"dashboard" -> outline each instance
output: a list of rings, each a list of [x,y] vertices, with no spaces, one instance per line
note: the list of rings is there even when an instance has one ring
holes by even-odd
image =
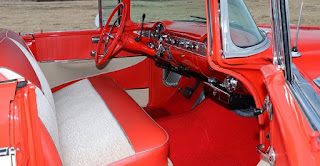
[[[182,67],[187,71],[192,71],[207,76],[201,69],[202,68],[206,70],[210,68],[207,63],[206,54],[207,49],[206,28],[206,24],[197,22],[182,22],[165,21],[154,23],[153,25],[142,30],[142,32],[139,30],[134,31],[135,34],[141,35],[148,46],[157,50],[156,58],[166,61],[177,67]]]
[[[206,33],[207,29],[205,23],[193,22],[164,21],[146,25],[148,26],[141,30],[135,30],[134,33],[142,36],[142,42],[151,48],[152,48],[158,51],[154,57],[157,66],[173,71],[186,76],[193,76],[200,79],[204,82],[204,89],[207,95],[229,104],[236,101],[237,102],[241,101],[241,104],[237,103],[236,105],[244,105],[248,103],[247,105],[253,105],[251,97],[241,83],[237,79],[220,72],[211,69],[207,61],[207,35]]]

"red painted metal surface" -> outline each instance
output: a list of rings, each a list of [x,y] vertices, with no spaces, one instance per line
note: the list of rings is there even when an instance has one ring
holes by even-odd
[[[0,147],[11,147],[9,131],[10,123],[10,102],[14,99],[17,81],[13,81],[11,82],[3,83],[0,83],[0,109],[1,113],[0,120],[0,131],[2,134],[2,136],[0,138]]]
[[[9,82],[4,82],[0,83],[0,108],[1,112],[0,129],[1,133],[8,133],[1,136],[0,141],[0,147],[13,147],[16,151],[17,165],[24,165],[27,163],[30,165],[44,165],[45,161],[43,150],[51,151],[56,149],[43,149],[40,141],[43,136],[39,131],[39,120],[37,112],[36,98],[35,93],[35,86],[32,84],[28,84],[27,86],[16,91],[17,80]],[[59,165],[58,164],[60,160],[54,160],[55,165]],[[48,155],[52,156],[53,152]]]
[[[306,27],[301,27],[299,34],[298,42],[297,47],[298,47],[298,51],[302,54],[302,56],[297,58],[293,58],[293,61],[296,66],[304,77],[313,87],[320,95],[320,87],[314,84],[313,79],[320,77],[320,66],[318,63],[320,60],[320,51],[319,47],[320,43],[320,39],[317,37],[320,36],[320,27],[308,26],[304,26]],[[296,31],[294,26],[292,29],[291,34],[292,42],[294,42],[294,36]]]
[[[271,144],[276,152],[276,165],[320,165],[320,160],[319,145],[318,138],[314,136],[320,134],[318,133],[316,134],[312,129],[304,115],[300,109],[291,92],[287,85],[284,77],[282,72],[277,70],[275,66],[269,65],[262,68],[263,73],[265,78],[265,84],[267,88],[274,108],[273,119],[270,123],[270,136]],[[316,139],[316,142],[313,141]]]
[[[31,84],[17,91],[15,100],[12,102],[12,106],[13,114],[15,122],[12,123],[17,126],[13,126],[13,131],[18,132],[17,135],[21,136],[13,140],[13,144],[15,148],[21,149],[21,158],[24,158],[24,160],[17,161],[19,165],[23,165],[27,162],[33,165],[44,165],[44,159],[42,149],[42,145],[38,143],[41,141],[41,136],[39,131],[38,118],[36,99],[35,90],[35,86]]]

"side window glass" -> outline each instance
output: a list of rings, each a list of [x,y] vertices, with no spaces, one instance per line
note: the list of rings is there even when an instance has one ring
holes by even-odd
[[[6,29],[11,30],[16,32],[27,33],[39,33],[42,29],[44,32],[57,31],[76,31],[81,30],[96,29],[95,22],[95,17],[98,12],[98,0],[82,1],[60,1],[36,0],[0,0],[0,29]]]
[[[118,5],[119,1],[120,0],[102,0],[102,15],[103,25],[104,27],[107,20],[116,6]],[[113,24],[117,18],[118,16],[118,14],[115,14],[110,23],[111,24]]]

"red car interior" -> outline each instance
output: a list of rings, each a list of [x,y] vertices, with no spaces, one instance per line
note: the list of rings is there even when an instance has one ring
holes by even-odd
[[[222,102],[218,100],[207,98],[199,104],[197,100],[202,94],[207,85],[191,75],[196,74],[202,77],[213,77],[222,82],[227,74],[215,70],[211,70],[207,62],[206,49],[207,28],[205,24],[168,21],[146,24],[144,29],[146,33],[153,33],[159,30],[164,31],[174,40],[186,40],[200,49],[185,49],[179,46],[170,48],[173,55],[166,54],[162,57],[153,58],[158,53],[146,43],[157,43],[156,38],[142,36],[141,41],[137,42],[135,38],[140,34],[134,32],[140,29],[140,25],[129,21],[124,18],[122,20],[126,27],[115,28],[111,31],[117,34],[119,41],[115,40],[109,47],[116,50],[114,57],[124,57],[148,55],[148,58],[134,66],[121,70],[90,77],[74,80],[56,87],[52,89],[53,94],[47,92],[48,83],[39,77],[39,69],[35,69],[36,64],[28,59],[26,54],[32,55],[33,61],[47,61],[92,59],[90,52],[98,48],[95,56],[97,66],[102,65],[111,57],[111,53],[99,61],[98,53],[103,51],[100,47],[103,37],[100,37],[99,43],[92,43],[91,39],[100,35],[105,36],[105,32],[111,30],[108,28],[76,32],[59,32],[41,33],[24,36],[24,40],[18,35],[9,31],[1,31],[0,56],[0,64],[11,72],[15,73],[29,81],[45,93],[42,95],[36,90],[38,112],[39,116],[38,125],[38,132],[42,145],[40,150],[43,154],[43,165],[85,165],[89,163],[111,165],[167,165],[169,158],[174,165],[254,165],[259,162],[259,155],[254,148],[260,142],[258,122],[256,118],[241,117],[233,112]],[[164,69],[160,68],[169,64],[175,66],[182,64],[187,68],[190,75],[182,76],[176,87],[169,87],[163,84],[163,75]],[[150,88],[148,105],[143,109],[123,90]],[[246,96],[252,95],[241,82],[236,92]],[[108,138],[109,132],[114,130],[124,136],[120,138]],[[110,113],[115,124],[103,119],[105,112]],[[191,96],[185,97],[184,90],[195,86]],[[98,151],[83,157],[83,150],[92,151]],[[50,120],[42,115],[51,109]],[[170,47],[176,44],[165,40],[164,45]],[[126,12],[126,7],[121,3],[122,10]],[[118,130],[111,127],[113,125],[118,126]],[[105,125],[110,127],[103,132]],[[28,52],[23,51],[21,46],[25,48]],[[44,104],[46,109],[41,108]],[[84,133],[80,137],[79,133]]]
[[[11,110],[30,110],[32,119],[13,124],[17,127],[14,144],[20,147],[18,162],[39,165],[136,165],[140,166],[173,165],[181,166],[206,165],[257,165],[262,156],[257,152],[257,145],[262,144],[269,148],[270,142],[270,130],[284,138],[279,131],[279,123],[286,122],[275,120],[272,126],[264,104],[266,98],[274,86],[282,87],[283,94],[287,90],[285,86],[270,83],[276,72],[278,78],[283,77],[272,66],[272,50],[271,46],[253,56],[237,58],[223,58],[218,1],[212,1],[211,11],[206,11],[208,22],[211,15],[213,22],[208,28],[209,23],[166,20],[141,24],[130,21],[130,0],[123,0],[113,11],[105,26],[94,30],[55,32],[43,32],[21,36],[11,31],[0,31],[0,81],[11,82],[10,86],[27,84],[14,91],[11,87],[9,92],[16,95],[16,99],[10,104]],[[113,59],[124,60],[131,57],[144,57],[140,62],[125,68],[69,80],[57,86],[50,87],[43,71],[39,66],[48,63],[66,64],[81,61],[90,61],[99,69],[104,69]],[[231,34],[237,45],[249,45],[257,42],[255,37],[235,29]],[[142,106],[128,94],[130,90],[147,90],[147,104]],[[305,67],[300,61],[311,62],[313,56],[306,56],[297,62],[297,68],[304,68],[304,73],[310,81],[316,77],[311,71],[318,67]],[[119,8],[122,14],[118,26],[109,26],[113,15],[117,15]],[[237,81],[236,85],[229,87],[224,84],[233,79]],[[285,154],[285,146],[278,141],[281,153]],[[19,128],[30,128],[28,132],[21,134]],[[272,33],[265,33],[265,39],[272,39]],[[32,146],[24,145],[29,141],[39,142]],[[282,159],[280,154],[280,162],[286,163],[288,159],[286,155]],[[33,102],[34,106],[29,108],[27,101]],[[282,94],[270,96],[271,100],[278,97]],[[60,74],[52,71],[58,80]],[[18,111],[16,117],[20,117],[22,113]],[[296,136],[289,139],[301,139]],[[289,106],[281,105],[288,110]],[[166,50],[161,50],[159,44]],[[266,86],[267,81],[271,85]],[[274,116],[279,117],[281,113]]]
[[[132,155],[124,157],[118,161],[106,162],[106,164],[153,165],[164,165],[168,163],[167,155],[168,153],[168,134],[160,127],[144,112],[142,108],[138,105],[110,78],[106,76],[96,76],[85,79],[91,83],[93,87],[101,97],[112,113],[121,127],[132,147],[134,152]],[[2,37],[0,46],[1,50],[1,65],[7,69],[22,76],[28,80],[35,83],[38,88],[41,88],[38,77],[35,73],[34,68],[30,64],[24,53],[14,41],[21,41],[21,37],[9,31],[0,32]],[[60,159],[63,161],[63,157],[57,160],[59,157],[56,149],[46,129],[46,125],[43,126],[41,117],[40,116],[39,127],[39,131],[41,134],[42,147],[44,152],[44,162],[49,165],[56,165],[60,163]],[[79,89],[80,93],[87,93],[85,89]],[[20,60],[21,65],[17,65],[17,63],[14,59]],[[63,155],[63,147],[67,145],[62,145],[60,150]],[[87,163],[92,161],[88,161],[79,161],[79,165],[82,162]],[[77,165],[76,163],[69,163],[64,161],[66,164]],[[37,101],[39,106],[43,103]],[[15,55],[18,57],[10,56],[8,55]],[[14,53],[10,53],[9,51],[14,51]],[[67,100],[63,100],[63,102],[68,102]]]
[[[201,88],[198,88],[190,99],[185,98],[179,90],[175,88],[168,88],[162,84],[162,69],[155,67],[153,62],[149,59],[131,69],[139,72],[139,66],[143,65],[140,74],[135,74],[136,81],[144,79],[139,79],[139,75],[149,76],[141,73],[151,70],[149,74],[151,76],[150,80],[145,83],[136,83],[136,87],[149,87],[152,89],[149,104],[145,109],[148,113],[163,129],[157,125],[115,82],[119,82],[121,87],[125,89],[130,89],[125,79],[121,79],[121,73],[128,74],[127,70],[109,73],[87,78],[106,104],[125,133],[134,150],[135,154],[115,162],[111,163],[117,165],[166,165],[168,156],[176,165],[231,165],[253,165],[258,162],[259,156],[254,147],[258,144],[258,124],[255,118],[245,118],[239,116],[209,99],[207,99],[195,109],[192,108],[198,96],[201,92]],[[9,31],[1,32],[2,40],[0,45],[1,53],[1,65],[19,74],[40,88],[39,80],[28,60],[24,54],[12,40],[19,41],[24,44],[21,37]],[[39,122],[43,154],[45,163],[55,165],[60,163],[59,155],[46,128],[42,123],[40,118]],[[197,81],[193,78],[182,77],[179,86],[182,87],[192,86]],[[59,87],[55,93],[77,82],[75,81]],[[202,82],[199,86],[203,88]],[[168,132],[169,138],[164,130]],[[85,89],[78,89],[85,92]],[[112,76],[116,81],[112,81]]]

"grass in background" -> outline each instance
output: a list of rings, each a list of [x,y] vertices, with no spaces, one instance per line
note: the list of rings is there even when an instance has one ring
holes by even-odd
[[[4,1],[0,2],[0,29],[9,29],[18,32],[28,33],[31,32],[38,32],[42,29],[45,31],[54,31],[90,29],[96,29],[94,19],[98,11],[98,4],[96,0],[82,1],[49,2],[24,2]]]
[[[89,0],[56,2],[20,2],[17,0],[0,0],[0,29],[9,29],[18,32],[28,33],[31,32],[38,32],[42,29],[46,31],[82,30],[83,29],[95,29],[94,19],[98,11],[98,5],[97,0]],[[133,21],[137,22],[141,22],[141,17],[142,13],[147,13],[146,21],[152,22],[164,19],[183,20],[193,19],[189,15],[204,16],[204,0],[187,0],[186,2],[181,0],[168,0],[157,2],[150,0],[132,0],[132,8],[134,8],[131,13]],[[244,0],[246,3],[254,18],[258,24],[270,24],[269,11],[269,0]],[[302,20],[302,25],[320,25],[320,19],[319,14],[320,4],[320,0],[309,0],[305,2]],[[301,0],[290,0],[291,24],[297,24],[300,5]],[[116,2],[118,0],[103,0],[108,1]],[[109,4],[109,10],[112,10]]]
[[[175,0],[161,1],[161,3],[158,2],[160,1],[150,1],[132,0],[131,3],[131,19],[135,22],[141,22],[141,19],[142,13],[146,13],[146,22],[154,22],[167,19],[168,20],[194,20],[194,18],[191,18],[190,15],[196,16],[205,17],[205,7],[204,0]]]

